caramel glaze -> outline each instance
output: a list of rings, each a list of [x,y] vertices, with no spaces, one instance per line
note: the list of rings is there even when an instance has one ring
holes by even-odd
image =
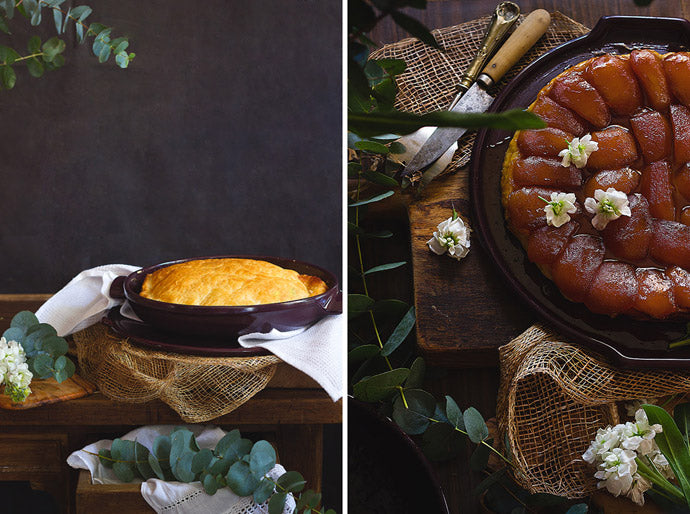
[[[690,198],[684,197],[675,185],[679,172],[686,165],[686,161],[676,161],[674,149],[676,144],[670,112],[674,105],[683,105],[676,96],[670,94],[670,106],[664,109],[663,95],[654,94],[652,99],[645,91],[646,85],[639,86],[641,105],[625,115],[611,112],[609,124],[596,126],[561,101],[560,106],[568,109],[571,121],[572,134],[582,136],[582,123],[586,128],[585,133],[592,133],[615,127],[621,127],[633,135],[638,158],[624,166],[633,169],[638,174],[652,162],[645,162],[642,146],[635,135],[629,119],[652,110],[652,104],[663,108],[658,110],[665,120],[671,141],[670,152],[660,149],[661,159],[669,163],[671,171],[671,184],[673,203],[675,210],[674,220],[690,226]],[[585,186],[589,178],[601,170],[586,167],[582,170],[582,182],[579,188],[560,188],[524,183],[517,184],[513,177],[513,168],[517,160],[532,155],[528,152],[523,155],[518,140],[521,132],[517,132],[510,143],[503,166],[502,185],[502,198],[509,227],[526,249],[529,235],[536,227],[517,227],[512,221],[507,204],[511,193],[524,187],[539,187],[555,191],[574,192],[578,201],[578,212],[570,218],[579,225],[569,239],[586,234],[600,238],[602,234],[592,226],[590,221],[593,216],[584,210]],[[588,68],[599,56],[581,63],[563,72],[540,91],[535,102],[527,109],[532,111],[541,97],[549,98],[548,103],[552,104],[554,85],[560,80],[578,82],[572,78],[580,75],[586,83]],[[621,312],[636,318],[687,318],[690,314],[690,304],[680,298],[674,302],[672,313],[667,309],[640,311],[634,306]],[[657,270],[662,273],[674,267],[654,260],[649,254],[649,246],[645,257],[641,259],[625,259],[615,255],[605,244],[604,262],[618,261],[632,265],[638,274],[644,270]],[[547,120],[547,126],[567,131],[569,127],[562,119]],[[537,263],[544,274],[552,279],[552,265]],[[631,71],[630,54],[618,56]],[[601,111],[591,114],[584,109],[590,120],[601,119]],[[690,194],[690,166],[684,179],[687,179],[686,194]],[[629,194],[641,194],[642,188],[640,179],[637,186]],[[649,291],[642,291],[643,287],[640,282],[638,296],[645,296]],[[664,134],[646,133],[653,138],[661,138]],[[645,82],[653,81],[655,77],[650,73]],[[647,51],[643,57],[653,61]],[[615,317],[620,312],[605,312]],[[661,59],[674,54],[657,55]],[[564,253],[561,249],[556,260]],[[674,78],[678,80],[678,70]],[[690,81],[690,73],[685,80]],[[560,159],[551,155],[550,159]],[[667,90],[672,90],[669,83]]]

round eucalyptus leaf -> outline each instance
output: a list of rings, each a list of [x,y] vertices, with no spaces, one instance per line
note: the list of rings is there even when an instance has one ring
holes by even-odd
[[[279,477],[277,481],[277,484],[289,492],[295,493],[302,491],[306,483],[306,481],[300,473],[296,471],[289,471]]]
[[[52,369],[53,365],[53,359],[49,356],[45,354],[39,354],[34,357],[29,359],[29,369],[36,375],[40,378],[46,378],[51,377],[53,373]]]
[[[135,479],[135,475],[134,466],[133,462],[115,462],[113,465],[113,470],[118,479],[123,482],[128,483]]]
[[[145,480],[155,477],[157,474],[152,468],[149,462],[150,451],[146,447],[136,441],[135,440],[134,448],[134,452],[136,468],[140,476]]]
[[[466,430],[471,441],[475,443],[479,443],[488,437],[489,433],[484,419],[477,409],[470,407],[463,413],[463,418]]]
[[[248,464],[242,461],[238,461],[231,466],[226,476],[227,483],[231,490],[240,496],[248,496],[252,494],[259,485],[259,481],[252,475]]]
[[[254,492],[253,498],[255,503],[260,505],[268,500],[273,493],[275,488],[274,484],[269,480],[264,478],[260,483],[258,488]]]
[[[32,54],[36,54],[41,52],[41,39],[39,36],[35,35],[29,39],[27,47],[29,52]]]
[[[226,459],[221,456],[219,459],[215,457],[210,463],[208,468],[209,472],[215,475],[220,475],[225,476],[233,463],[230,459]]]
[[[170,467],[169,462],[170,453],[171,447],[171,441],[169,436],[160,435],[156,438],[152,446],[152,451],[155,456],[163,469]]]
[[[185,428],[181,427],[173,431],[170,436],[171,441],[170,456],[170,463],[171,469],[175,470],[175,466],[185,452],[190,450],[195,452],[200,450],[199,449],[192,432]]]
[[[365,378],[356,383],[353,388],[354,397],[363,401],[372,402],[388,399],[396,392],[398,387],[406,380],[409,375],[409,369],[405,368],[396,369]]]
[[[428,427],[430,422],[429,418],[433,415],[436,405],[434,397],[427,392],[419,389],[405,390],[405,401],[400,394],[394,402],[392,418],[400,427],[405,432],[412,435],[423,433]]]
[[[34,313],[27,311],[21,311],[14,316],[10,324],[11,327],[16,327],[24,329],[25,331],[34,325],[38,324],[39,322]]]
[[[135,459],[134,448],[134,441],[127,440],[116,438],[118,439],[113,440],[111,447],[111,453],[114,459],[120,461],[129,461],[133,463]]]
[[[475,471],[481,471],[485,469],[488,465],[489,458],[491,451],[487,446],[483,444],[479,444],[475,449],[472,454],[470,458],[470,468]],[[494,440],[490,439],[486,441],[489,445],[493,445],[493,441]]]
[[[233,442],[240,439],[241,437],[240,431],[238,429],[234,429],[226,434],[224,437],[219,440],[217,444],[214,452],[216,456],[220,456],[224,455],[227,450]]]
[[[276,463],[276,453],[271,444],[264,440],[260,440],[253,445],[249,455],[250,459],[249,460],[250,469],[254,476],[260,479],[274,467]]]
[[[195,473],[200,473],[208,467],[210,463],[213,458],[213,453],[210,449],[204,448],[195,454],[192,463],[191,471]]]
[[[28,71],[30,75],[36,78],[41,77],[44,73],[44,68],[43,64],[39,60],[35,58],[31,58],[26,61]]]
[[[62,383],[73,375],[75,371],[75,366],[73,362],[68,358],[63,355],[56,360],[56,367],[55,378],[58,383]],[[60,363],[61,369],[57,368],[59,361]]]
[[[99,460],[102,465],[107,468],[112,468],[113,466],[112,456],[110,450],[106,449],[102,449],[98,451],[99,456]]]
[[[461,410],[453,398],[447,395],[446,396],[446,415],[451,424],[455,427],[465,430],[464,418]]]
[[[247,439],[242,438],[232,442],[228,448],[223,456],[223,458],[231,462],[231,463],[241,459],[245,456],[249,454],[251,450],[253,445],[251,441]]]
[[[40,338],[57,337],[57,332],[54,327],[49,324],[45,323],[39,323],[34,325],[33,325],[26,330],[27,335],[38,333]]]
[[[202,484],[205,492],[209,495],[214,495],[217,491],[219,487],[217,482],[214,476],[208,473],[203,479]]]
[[[148,461],[150,466],[152,470],[155,474],[157,478],[161,480],[165,480],[165,474],[162,468],[160,463],[153,453],[149,453],[148,457]]]
[[[287,493],[276,493],[270,498],[268,506],[268,510],[269,514],[282,514],[284,509]]]
[[[197,480],[197,474],[192,471],[192,462],[196,453],[188,449],[187,451],[183,452],[173,468],[173,473],[178,480],[182,482],[187,483]]]
[[[22,343],[23,348],[24,347],[23,340],[25,336],[25,330],[20,327],[11,327],[4,331],[2,336],[8,341],[14,341]]]
[[[466,439],[450,425],[445,423],[432,423],[423,434],[421,447],[423,452],[430,460],[437,461],[441,461],[451,459],[457,456],[466,445]]]

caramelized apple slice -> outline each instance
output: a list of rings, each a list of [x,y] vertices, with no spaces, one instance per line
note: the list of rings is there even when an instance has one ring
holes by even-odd
[[[660,263],[680,266],[686,268],[690,268],[690,227],[686,225],[674,221],[660,220],[654,220],[652,227],[652,236],[649,249],[650,256]]]
[[[553,127],[578,136],[583,136],[587,129],[585,121],[569,109],[564,107],[545,95],[539,95],[531,111],[540,116],[549,127]]]
[[[642,92],[628,61],[617,56],[606,54],[592,60],[588,65],[586,73],[587,79],[596,89],[613,112],[622,115],[630,115],[642,106]]]
[[[689,226],[690,226],[690,206],[685,206],[682,210],[679,217],[679,221],[683,224]]]
[[[651,233],[652,221],[647,200],[639,194],[628,195],[631,217],[623,216],[610,222],[601,233],[607,248],[618,258],[633,261],[644,259],[647,255],[652,235]]]
[[[690,200],[690,163],[686,163],[675,173],[674,180],[674,184],[677,190],[686,200]]]
[[[598,142],[598,149],[590,154],[587,163],[587,167],[597,169],[616,169],[621,168],[635,161],[638,157],[637,149],[635,141],[630,132],[625,128],[621,126],[612,126],[602,131],[592,133],[592,140]]]
[[[584,302],[589,309],[596,313],[612,315],[628,311],[633,307],[638,293],[638,284],[635,269],[632,265],[618,261],[605,261],[599,268],[586,296]]]
[[[670,106],[670,114],[674,137],[674,157],[677,164],[687,163],[690,159],[690,111],[684,106],[675,104]]]
[[[665,220],[675,220],[675,204],[673,198],[673,191],[671,183],[671,171],[669,163],[665,161],[658,161],[648,165],[643,169],[640,184],[640,192],[648,201],[651,216],[657,218]]]
[[[608,107],[599,92],[577,72],[571,72],[563,76],[557,78],[554,82],[550,95],[555,100],[559,103],[570,109],[589,122],[597,128],[602,128],[606,126],[610,123],[611,116]]]
[[[537,130],[524,130],[519,132],[517,143],[520,150],[523,155],[528,156],[557,157],[560,152],[568,146],[568,142],[573,139],[572,135],[561,130],[553,128],[546,128]]]
[[[672,151],[672,141],[673,143],[671,128],[665,116],[657,111],[646,110],[641,113],[631,118],[630,123],[635,137],[641,149],[645,162],[649,163],[669,157]]]
[[[674,287],[672,282],[661,270],[655,269],[648,269],[638,268],[636,272],[639,284],[638,293],[635,303],[635,308],[641,312],[655,318],[662,319],[667,317],[676,311],[676,307],[673,292]]]
[[[561,161],[534,156],[523,159],[518,159],[513,168],[513,179],[515,183],[521,186],[527,186],[531,185],[557,188],[567,191],[572,191],[580,187],[582,182],[582,173],[579,169],[572,165],[568,167],[561,166]]]
[[[594,193],[597,188],[605,191],[610,187],[628,194],[632,193],[638,186],[640,179],[640,173],[633,169],[627,167],[616,170],[602,170],[592,175],[587,181],[583,190],[584,197],[594,197]]]
[[[506,203],[506,212],[511,226],[518,231],[525,234],[536,228],[546,225],[546,219],[544,209],[546,203],[538,197],[540,196],[548,200],[551,194],[555,190],[535,187],[528,187],[513,191],[509,196]]]
[[[532,232],[528,239],[527,251],[529,260],[535,264],[544,265],[549,265],[555,260],[571,237],[578,230],[579,224],[572,220],[560,227],[546,226],[537,229]]]
[[[668,268],[665,273],[668,278],[672,281],[675,301],[677,306],[686,309],[690,309],[690,274],[686,269],[674,266]]]
[[[563,250],[554,262],[552,268],[552,273],[554,281],[564,296],[574,301],[579,302],[583,301],[599,267],[603,261],[605,251],[601,238],[586,234],[580,234],[571,238]]]
[[[687,52],[675,52],[666,56],[663,61],[663,66],[671,92],[672,92],[677,99],[686,106],[690,106],[690,82],[688,78],[690,75],[690,54]]]
[[[633,50],[630,55],[630,60],[631,66],[643,89],[646,94],[649,103],[656,111],[666,111],[670,104],[671,97],[666,77],[664,71],[661,56],[655,51],[646,49],[642,50]]]

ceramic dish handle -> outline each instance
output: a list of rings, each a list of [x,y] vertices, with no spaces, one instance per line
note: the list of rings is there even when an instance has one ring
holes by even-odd
[[[339,290],[336,294],[326,299],[325,303],[320,304],[328,314],[342,314],[342,291]]]
[[[109,291],[109,296],[114,299],[121,300],[125,300],[125,292],[124,287],[125,281],[127,277],[125,276],[118,276],[112,281]]]

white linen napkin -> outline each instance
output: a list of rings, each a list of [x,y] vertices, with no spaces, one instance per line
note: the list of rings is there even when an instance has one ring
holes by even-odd
[[[286,332],[272,331],[266,334],[257,333],[241,336],[238,343],[247,348],[259,346],[268,350],[287,363],[308,375],[321,385],[335,402],[343,396],[344,386],[343,379],[344,315],[329,315],[309,328]],[[60,336],[68,335],[99,322],[108,310],[123,302],[109,297],[110,286],[117,276],[126,275],[141,268],[134,266],[119,264],[112,264],[97,267],[81,272],[62,289],[43,304],[36,313],[39,321],[51,324],[57,331]],[[120,312],[127,317],[138,320],[126,301]]]
[[[327,316],[308,328],[287,332],[280,332],[275,329],[268,333],[255,333],[244,335],[238,338],[240,345],[246,348],[259,347],[265,348],[285,362],[307,374],[322,386],[332,399],[336,401],[343,396],[344,387],[342,369],[344,341],[344,314]]]
[[[228,488],[219,489],[213,497],[206,494],[200,482],[187,483],[162,481],[158,479],[150,479],[144,482],[138,479],[141,484],[141,493],[146,502],[158,513],[191,514],[266,514],[268,510],[267,504],[255,504],[251,497],[239,497]],[[92,483],[99,484],[121,483],[112,470],[103,466],[96,454],[101,449],[110,449],[112,440],[100,440],[72,453],[67,460],[68,465],[76,469],[82,469],[90,471]],[[160,435],[169,435],[174,426],[170,425],[155,425],[138,428],[124,435],[121,439],[137,441],[150,450],[156,437]],[[213,449],[226,432],[214,426],[188,425],[184,427],[193,432],[199,447]],[[292,495],[288,495],[283,514],[290,514],[295,510],[296,504]],[[286,472],[281,465],[277,464],[268,474],[274,480]]]

